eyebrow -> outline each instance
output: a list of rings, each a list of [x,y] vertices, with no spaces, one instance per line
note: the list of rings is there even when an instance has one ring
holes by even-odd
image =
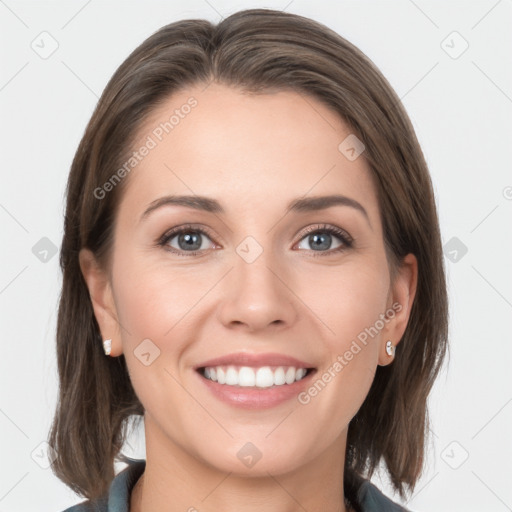
[[[351,198],[341,195],[329,195],[304,198],[299,198],[291,201],[287,206],[286,213],[293,212],[299,213],[320,211],[335,206],[345,206],[353,208],[357,210],[363,214],[371,227],[370,219],[366,210],[359,202]],[[141,217],[141,221],[149,216],[155,210],[165,206],[181,206],[216,214],[224,214],[225,211],[221,204],[215,199],[196,195],[183,195],[181,196],[171,195],[159,198],[152,202],[144,212]]]

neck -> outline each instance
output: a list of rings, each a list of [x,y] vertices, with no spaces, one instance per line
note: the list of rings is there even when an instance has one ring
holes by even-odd
[[[298,507],[309,512],[352,512],[344,500],[343,476],[346,436],[346,429],[336,443],[315,459],[286,473],[248,477],[230,472],[222,472],[192,456],[166,438],[145,418],[146,432],[146,467],[131,493],[130,512],[211,512],[221,510],[227,512],[242,511],[295,512]]]

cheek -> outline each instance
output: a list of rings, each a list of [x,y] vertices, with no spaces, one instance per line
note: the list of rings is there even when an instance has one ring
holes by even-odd
[[[144,259],[142,256],[123,261],[118,260],[116,290],[116,307],[120,321],[126,329],[132,336],[134,343],[141,337],[159,340],[172,336],[173,329],[179,330],[183,321],[186,325],[186,316],[198,301],[198,292],[204,293],[204,286],[197,274],[181,269],[172,268],[168,265],[152,264],[149,258]]]
[[[204,279],[202,287],[200,277],[184,271],[176,271],[165,265],[156,265],[141,256],[117,260],[115,285],[117,314],[122,328],[122,338],[123,350],[131,380],[137,395],[145,407],[150,412],[155,405],[162,408],[161,414],[171,413],[182,398],[183,392],[173,377],[179,377],[178,365],[189,343],[187,335],[194,327],[191,323],[194,319],[190,313],[194,306],[205,292]]]
[[[344,350],[348,343],[374,324],[386,310],[386,301],[389,288],[389,278],[386,267],[376,258],[354,258],[338,268],[330,267],[320,268],[314,275],[314,280],[303,274],[298,294],[306,305],[314,312],[321,328],[325,335],[324,339],[329,345],[331,352]]]
[[[326,362],[316,377],[320,380],[309,395],[314,395],[321,390],[324,400],[319,400],[318,407],[336,404],[334,415],[338,414],[351,416],[356,413],[371,385],[377,367],[380,345],[381,331],[384,324],[381,319],[386,310],[386,302],[389,285],[387,270],[376,257],[375,259],[353,260],[337,270],[323,269],[315,275],[314,287],[304,281],[304,286],[299,294],[304,301],[317,315],[319,327],[324,334],[321,340]]]

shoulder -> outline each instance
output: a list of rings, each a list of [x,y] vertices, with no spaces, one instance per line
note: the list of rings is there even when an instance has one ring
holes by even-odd
[[[374,484],[367,480],[361,485],[358,494],[359,500],[363,507],[361,511],[366,512],[411,512],[399,504],[393,501],[381,492]]]
[[[350,472],[346,474],[345,487],[345,493],[354,507],[359,512],[412,512],[393,501],[385,495],[370,481],[355,473]]]
[[[145,460],[125,458],[125,460],[128,464],[112,481],[107,494],[93,503],[88,500],[66,509],[63,512],[129,512],[129,508],[131,492],[135,484],[145,469]]]

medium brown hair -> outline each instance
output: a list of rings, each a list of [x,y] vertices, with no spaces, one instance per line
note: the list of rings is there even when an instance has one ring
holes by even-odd
[[[365,145],[364,155],[376,187],[390,272],[393,278],[403,257],[412,252],[418,259],[418,282],[407,328],[396,350],[394,364],[377,367],[375,379],[362,406],[349,424],[344,471],[370,478],[382,459],[395,489],[404,497],[406,486],[411,493],[422,472],[429,424],[427,398],[447,352],[448,312],[443,254],[434,194],[428,168],[408,116],[391,86],[368,57],[338,34],[313,20],[289,13],[265,9],[252,9],[235,13],[216,25],[204,20],[184,20],[164,26],[136,48],[115,72],[102,94],[73,159],[67,186],[67,203],[60,261],[63,277],[57,324],[57,357],[60,386],[58,403],[48,440],[58,456],[51,467],[56,475],[76,492],[93,501],[108,491],[126,434],[126,424],[131,415],[142,416],[145,412],[133,389],[123,354],[113,359],[105,356],[89,293],[79,265],[79,250],[89,248],[105,268],[109,268],[115,214],[128,176],[100,200],[94,194],[129,157],[138,130],[150,113],[172,94],[189,86],[216,82],[254,94],[289,90],[317,99],[335,111]]]

